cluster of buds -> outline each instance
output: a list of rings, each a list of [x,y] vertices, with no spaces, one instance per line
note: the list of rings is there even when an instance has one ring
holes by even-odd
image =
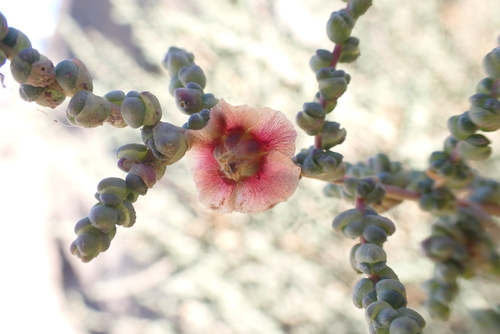
[[[455,215],[442,217],[433,225],[431,236],[422,242],[422,247],[426,256],[436,263],[434,271],[433,278],[424,283],[424,287],[429,297],[426,303],[429,312],[433,317],[444,320],[448,318],[450,310],[449,305],[457,295],[459,291],[457,281],[459,277],[470,278],[479,273],[493,274],[497,277],[500,273],[500,258],[495,244],[485,229],[485,222],[478,218],[471,210],[459,209]]]
[[[497,47],[485,56],[483,60],[483,66],[488,76],[480,81],[476,87],[476,93],[470,97],[470,101],[471,105],[469,110],[460,115],[452,116],[448,121],[448,127],[451,134],[451,138],[445,147],[456,151],[459,157],[463,159],[474,160],[483,160],[487,158],[491,155],[490,141],[483,135],[475,133],[479,130],[490,132],[500,129],[500,102],[498,99],[500,96],[500,47]]]
[[[127,94],[119,90],[110,92],[102,97],[85,90],[80,90],[71,99],[66,111],[67,118],[70,123],[82,127],[89,128],[99,126],[105,122],[115,127],[120,128],[128,126],[132,128],[139,128],[143,126],[154,126],[159,123],[162,116],[162,112],[160,104],[157,98],[149,92],[143,92],[131,91]]]
[[[119,178],[112,177],[104,179],[98,184],[95,198],[99,201],[90,211],[89,215],[78,222],[75,227],[76,239],[72,244],[70,249],[72,253],[78,257],[84,262],[88,262],[109,248],[110,243],[116,233],[116,226],[129,227],[134,225],[136,216],[133,204],[140,195],[146,195],[148,189],[153,187],[158,180],[162,178],[168,165],[178,160],[184,155],[187,145],[184,138],[179,141],[175,127],[168,123],[159,122],[153,129],[158,127],[160,134],[156,139],[158,143],[154,151],[144,144],[126,144],[117,149],[118,167],[128,174],[124,180]],[[149,141],[155,141],[154,135]],[[161,155],[161,160],[156,156]],[[178,149],[172,149],[175,145]],[[184,146],[179,150],[178,146]],[[179,145],[183,140],[184,144]],[[165,125],[168,129],[163,128]]]
[[[476,177],[470,185],[470,192],[469,199],[474,202],[490,204],[496,204],[500,203],[500,184],[493,180],[485,178]]]
[[[316,71],[316,78],[318,82],[319,90],[321,97],[327,101],[337,101],[339,97],[343,95],[346,91],[351,78],[349,74],[342,70],[336,70],[330,67],[324,67]]]
[[[361,187],[373,188],[373,194],[364,198],[379,212],[383,212],[401,203],[401,200],[394,199],[381,196],[381,185],[392,185],[402,188],[406,188],[417,175],[419,173],[414,173],[404,168],[400,162],[390,160],[387,155],[380,153],[373,157],[370,157],[366,163],[362,162],[355,164],[346,163],[347,168],[343,184],[329,184],[324,187],[325,196],[337,198],[352,202],[356,196],[360,197],[356,189],[359,183],[365,184]]]
[[[415,190],[420,193],[419,206],[423,210],[439,216],[452,214],[456,212],[457,208],[457,199],[450,189],[442,184],[424,175],[419,181],[415,183]]]
[[[311,147],[310,148],[301,150],[302,151],[293,157],[292,161],[301,168],[301,175],[308,177],[330,182],[337,180],[344,176],[346,170],[346,166],[343,161],[343,157],[341,154],[327,150]]]
[[[189,147],[185,134],[185,129],[166,122],[160,122],[154,126],[144,126],[141,132],[142,138],[144,143],[153,154],[155,158],[165,165],[170,165],[180,160],[185,154]]]
[[[188,115],[192,115],[198,113],[204,109],[209,109],[216,105],[219,101],[210,93],[204,93],[204,89],[206,84],[206,77],[202,68],[194,63],[194,55],[182,49],[175,47],[170,47],[163,61],[163,65],[168,71],[171,77],[170,81],[169,90],[170,94],[174,96],[176,104],[179,110]]]
[[[74,125],[87,128],[97,127],[106,122],[118,128],[129,126],[133,128],[138,128],[144,126],[155,126],[161,120],[162,112],[158,99],[152,94],[148,92],[138,92],[132,91],[125,95],[122,91],[111,92],[103,97],[93,94],[93,85],[92,78],[84,63],[77,59],[69,59],[61,61],[54,67],[52,61],[31,47],[29,40],[20,32],[13,28],[7,27],[5,18],[1,15],[0,37],[3,37],[0,44],[0,57],[3,63],[6,57],[11,60],[10,69],[15,80],[20,83],[20,97],[29,102],[35,102],[39,105],[54,108],[62,103],[67,96],[71,98],[66,111],[66,115],[69,122]],[[182,78],[192,78],[194,75],[187,73]]]
[[[325,117],[327,113],[324,107],[319,102],[311,102],[303,104],[303,110],[296,115],[296,124],[309,135],[314,136],[320,136],[321,140],[320,148],[327,150],[344,142],[346,135],[346,130],[340,128],[340,124],[336,122],[326,121]]]
[[[328,65],[317,69],[312,67],[316,74],[316,78],[318,82],[319,90],[315,97],[315,101],[303,104],[303,110],[298,113],[296,117],[296,124],[309,135],[314,136],[324,136],[325,142],[322,147],[328,149],[343,142],[346,136],[346,131],[340,128],[340,124],[333,122],[329,122],[325,121],[325,116],[336,108],[338,98],[344,94],[350,81],[350,75],[342,70],[336,70]]]
[[[474,176],[469,166],[465,163],[463,159],[454,159],[452,154],[442,151],[434,151],[429,158],[429,166],[426,172],[427,176],[434,180],[443,182],[445,186],[453,189],[458,188],[464,188],[473,180]]]
[[[136,177],[131,176],[125,180],[118,178],[107,178],[98,183],[96,197],[99,201],[90,211],[88,216],[78,221],[74,229],[77,237],[70,246],[70,251],[84,262],[88,262],[109,248],[110,244],[116,233],[116,226],[130,227],[135,223],[136,215],[132,203],[136,200],[137,196],[135,191],[139,190],[137,184],[141,184],[144,188],[144,183]]]
[[[0,12],[0,67],[4,64],[7,59],[12,61],[19,52],[24,49],[31,47],[31,43],[28,37],[23,33],[17,29],[12,27],[8,27],[7,21],[4,15]]]
[[[421,333],[426,324],[422,316],[415,311],[406,307],[407,303],[405,286],[399,281],[397,276],[391,268],[387,266],[387,256],[382,246],[395,231],[395,225],[390,219],[380,216],[372,208],[364,207],[363,210],[356,208],[345,211],[336,216],[332,223],[333,229],[352,239],[360,238],[360,243],[354,245],[350,253],[350,262],[353,269],[358,273],[363,273],[369,276],[359,280],[354,287],[352,301],[357,308],[365,308],[365,316],[371,333]]]
[[[1,29],[2,35],[7,32],[0,44],[0,65],[2,65],[7,57],[11,62],[10,67],[13,77],[20,85],[20,95],[23,100],[30,102],[35,102],[39,105],[54,108],[59,105],[65,100],[66,96],[71,97],[83,90],[91,93],[93,89],[92,79],[88,71],[83,63],[77,59],[65,60],[61,62],[54,67],[52,61],[32,47],[26,36],[17,30],[6,26],[5,18],[2,16],[2,25]]]
[[[342,43],[342,50],[338,62],[341,63],[349,63],[355,61],[359,57],[360,53],[360,47],[359,49],[360,40],[355,37],[350,37]],[[311,69],[316,73],[320,69],[325,67],[329,67],[333,59],[333,53],[327,50],[322,49],[318,49],[315,54],[311,58],[309,64]]]
[[[500,200],[500,192],[497,182],[481,178],[475,175],[465,160],[484,160],[491,155],[490,141],[477,131],[491,132],[500,129],[500,46],[484,56],[483,64],[488,77],[480,81],[476,87],[476,93],[470,97],[470,109],[460,115],[452,116],[448,121],[448,128],[451,134],[445,141],[443,151],[433,152],[430,158],[426,176],[416,183],[416,189],[420,194],[420,208],[441,217],[432,227],[431,235],[421,243],[424,252],[436,265],[432,279],[424,283],[424,287],[429,297],[425,305],[432,317],[444,320],[448,318],[450,313],[450,304],[459,293],[458,278],[470,278],[479,273],[493,274],[497,277],[500,273],[500,258],[495,245],[485,227],[492,226],[491,220],[479,204],[498,204]],[[451,189],[468,189],[468,200],[457,201]]]
[[[80,90],[71,99],[66,111],[67,118],[70,123],[81,127],[92,128],[107,123],[117,128],[122,128],[128,126],[135,129],[146,126],[155,126],[160,122],[162,115],[162,110],[159,101],[156,96],[149,92],[145,91],[143,92],[131,91],[126,94],[122,91],[118,90],[107,93],[102,97],[85,90]]]
[[[478,161],[487,159],[491,154],[492,150],[490,146],[489,146],[491,142],[484,135],[480,134],[472,134],[465,139],[459,140],[453,136],[449,136],[445,142],[444,147],[445,152],[452,154],[456,154],[460,159],[474,160]]]
[[[319,91],[316,95],[314,101],[303,105],[303,110],[298,112],[296,119],[296,124],[309,135],[316,136],[315,147],[319,149],[328,150],[344,141],[346,137],[346,129],[341,129],[339,123],[326,121],[325,116],[336,108],[337,100],[346,92],[351,76],[342,70],[336,70],[337,63],[349,63],[355,61],[360,54],[359,39],[351,36],[352,30],[358,17],[364,14],[372,4],[372,0],[351,0],[344,9],[332,13],[327,23],[326,32],[331,41],[336,44],[333,53],[327,50],[319,49],[311,58],[309,63],[311,68],[315,73]]]
[[[130,91],[126,95],[121,91],[113,91],[104,96],[107,99],[114,104],[119,105],[122,118],[129,127],[136,129],[145,126],[155,126],[160,122],[162,115],[162,110],[158,99],[152,93],[145,91],[144,92]]]
[[[348,3],[346,8],[338,11],[332,12],[327,24],[326,30],[328,38],[335,44],[343,44],[348,40],[354,27],[356,20],[367,11],[372,4],[372,0],[350,0]]]
[[[332,13],[327,25],[327,34],[336,45],[333,53],[326,50],[317,50],[315,55],[310,59],[310,67],[315,72],[318,83],[319,91],[315,96],[315,100],[304,104],[302,109],[296,116],[296,124],[310,136],[315,136],[315,146],[304,149],[293,158],[294,163],[301,167],[302,176],[313,178],[329,182],[333,182],[343,177],[346,171],[346,166],[343,161],[343,155],[329,150],[345,141],[346,135],[346,130],[342,128],[338,122],[326,121],[326,115],[335,109],[338,98],[344,94],[350,81],[350,75],[344,71],[335,69],[337,62],[353,62],[359,55],[359,39],[350,36],[356,18],[364,13],[371,4],[371,1],[351,1],[346,9]],[[356,16],[351,15],[353,5],[356,9]]]
[[[30,102],[35,102],[39,105],[54,108],[62,103],[67,96],[71,97],[83,90],[87,92],[91,93],[93,89],[92,79],[88,71],[83,63],[77,59],[65,60],[61,62],[54,67],[52,61],[45,56],[40,54],[36,49],[30,47],[22,50],[12,59],[10,67],[13,76],[16,81],[20,83],[20,95],[23,100]]]
[[[349,177],[344,179],[343,186],[343,191],[345,197],[354,199],[356,198],[363,199],[365,203],[373,205],[374,204],[380,204],[385,196],[385,191],[379,183],[372,178],[361,178]]]
[[[134,182],[136,185],[133,192],[139,195],[145,195],[148,188],[152,188],[158,180],[164,176],[167,166],[167,161],[156,158],[152,150],[145,145],[132,143],[124,145],[118,148],[115,155],[118,159],[118,168],[127,173],[128,173],[127,178],[132,174],[140,177],[141,182]]]
[[[35,102],[42,106],[54,108],[61,104],[68,97],[72,97],[66,111],[67,120],[74,125],[89,128],[99,126],[106,122],[116,127],[123,127],[127,125],[121,114],[119,104],[110,103],[107,99],[93,94],[93,83],[92,78],[84,63],[77,59],[69,59],[61,61],[55,67],[51,60],[32,47],[27,37],[17,29],[8,27],[4,16],[0,15],[0,67],[4,63],[6,58],[11,59],[10,67],[13,77],[20,85],[19,93],[22,99],[28,102]]]

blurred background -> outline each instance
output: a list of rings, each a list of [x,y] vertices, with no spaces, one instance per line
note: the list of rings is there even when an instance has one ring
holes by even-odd
[[[212,213],[197,202],[197,194],[184,160],[168,168],[165,177],[135,204],[138,217],[133,229],[119,229],[110,249],[86,265],[69,253],[74,224],[90,211],[97,182],[109,176],[125,177],[115,166],[114,150],[125,143],[141,142],[139,130],[116,129],[106,125],[96,129],[81,129],[69,125],[64,116],[66,103],[54,110],[27,103],[18,98],[18,84],[10,77],[8,62],[0,71],[6,78],[0,92],[0,158],[2,226],[0,249],[3,259],[0,281],[0,333],[25,333],[48,330],[52,333],[85,334],[205,334],[251,334],[368,333],[363,311],[351,305],[351,288],[360,277],[348,265],[349,248],[356,243],[332,232],[330,225],[335,214],[352,206],[322,195],[323,182],[304,179],[292,199],[267,212],[253,215]],[[112,90],[149,90],[161,100],[165,120],[181,126],[188,118],[177,110],[168,90],[168,73],[159,65],[172,44],[195,53],[195,62],[203,68],[209,81],[205,90],[231,103],[273,107],[294,118],[304,102],[311,101],[318,87],[308,63],[316,49],[331,49],[334,45],[326,38],[325,26],[331,12],[346,6],[339,0],[101,0],[71,1],[62,0],[0,1],[0,8],[10,25],[26,33],[35,47],[56,63],[70,57],[82,59],[94,77],[94,94],[103,95]],[[464,112],[477,82],[485,76],[480,66],[483,56],[496,46],[500,28],[500,2],[496,0],[451,0],[417,1],[376,0],[374,5],[357,23],[352,35],[360,38],[362,55],[355,63],[339,65],[353,77],[347,91],[330,117],[348,130],[347,141],[337,149],[350,162],[364,161],[380,151],[420,171],[425,168],[429,154],[440,149],[447,135],[446,122],[450,116]],[[397,224],[397,230],[385,245],[389,263],[407,288],[409,306],[421,312],[428,322],[426,333],[476,333],[468,315],[469,309],[490,307],[500,301],[500,290],[493,281],[482,277],[463,282],[449,323],[433,322],[421,306],[426,297],[419,285],[432,275],[432,264],[420,255],[419,244],[429,233],[434,218],[420,211],[415,203],[405,203],[386,214]],[[498,180],[499,134],[489,133],[495,155],[474,167]],[[297,150],[312,145],[312,138],[299,131]]]

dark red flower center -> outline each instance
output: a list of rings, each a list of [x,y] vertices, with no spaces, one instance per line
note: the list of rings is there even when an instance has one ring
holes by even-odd
[[[248,133],[240,130],[233,131],[222,140],[221,144],[216,147],[214,151],[214,156],[220,166],[220,170],[225,177],[232,180],[237,181],[253,176],[259,171],[261,159],[267,153],[262,150],[261,144]]]

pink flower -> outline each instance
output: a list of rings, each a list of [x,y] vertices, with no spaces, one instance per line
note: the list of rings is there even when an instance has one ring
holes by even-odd
[[[290,198],[298,185],[300,170],[291,160],[295,150],[295,140],[297,135],[290,121],[281,112],[268,108],[256,109],[246,105],[232,106],[221,99],[219,103],[211,109],[210,120],[203,129],[185,131],[191,148],[191,166],[200,201],[206,206],[216,211],[225,213],[234,212],[253,213],[265,211]]]

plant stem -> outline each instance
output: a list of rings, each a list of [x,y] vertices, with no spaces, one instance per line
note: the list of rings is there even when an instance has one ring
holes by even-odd
[[[379,183],[380,185],[386,192],[385,198],[390,199],[404,201],[402,200],[419,201],[421,196],[419,192],[412,190],[407,189],[396,186]],[[475,202],[462,198],[458,198],[456,203],[460,206],[473,208],[475,212],[481,211],[485,214],[496,216],[500,216],[500,203],[479,203]],[[346,177],[345,177],[330,183],[338,185],[342,185]],[[302,175],[302,177],[309,177],[306,175]]]

